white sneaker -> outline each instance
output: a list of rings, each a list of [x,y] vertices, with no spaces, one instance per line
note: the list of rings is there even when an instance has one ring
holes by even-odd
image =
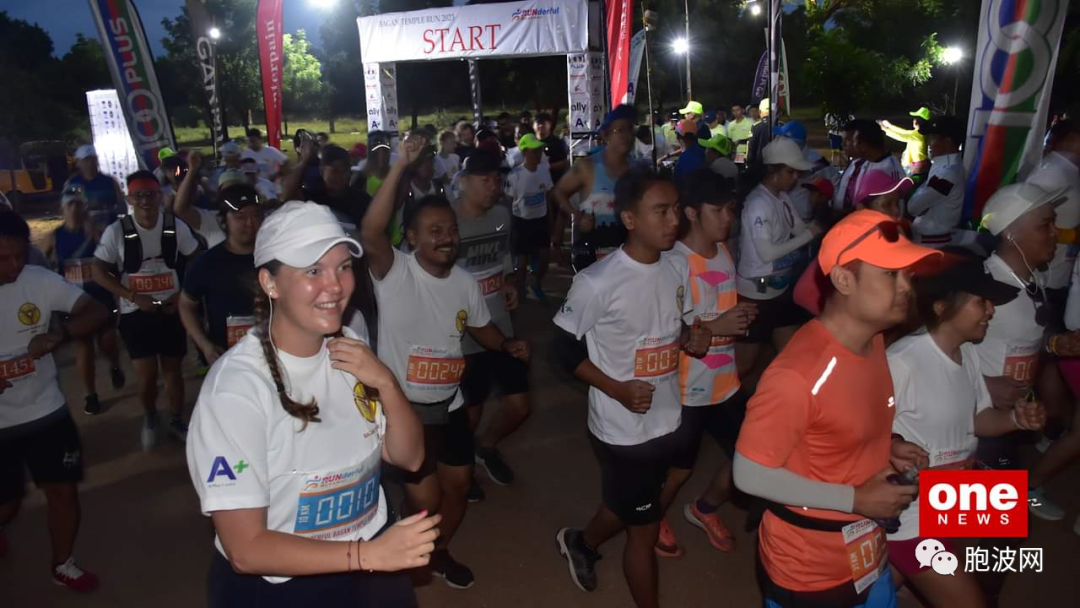
[[[141,428],[140,437],[141,445],[144,452],[149,452],[157,443],[157,425],[156,421],[151,421],[145,418]]]
[[[1047,500],[1044,496],[1043,489],[1041,487],[1033,489],[1029,489],[1028,494],[1029,512],[1039,518],[1048,521],[1058,521],[1064,518],[1065,514],[1064,510],[1054,503]]]

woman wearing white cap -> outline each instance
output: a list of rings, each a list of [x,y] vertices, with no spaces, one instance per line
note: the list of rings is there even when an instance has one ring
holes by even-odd
[[[353,606],[416,606],[408,578],[372,572],[390,572],[426,565],[436,540],[438,519],[423,512],[403,520],[379,534],[387,520],[386,503],[379,481],[381,460],[414,471],[423,459],[422,428],[393,375],[352,331],[342,326],[342,315],[354,288],[353,258],[363,255],[359,243],[347,237],[329,209],[313,203],[290,202],[269,217],[258,232],[254,255],[259,285],[256,313],[259,325],[217,361],[204,383],[191,423],[187,452],[188,466],[204,513],[213,517],[217,549],[208,578],[209,606],[308,606],[313,601],[342,600]]]

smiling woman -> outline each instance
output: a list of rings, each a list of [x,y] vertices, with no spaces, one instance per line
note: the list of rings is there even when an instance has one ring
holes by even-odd
[[[265,220],[256,237],[254,263],[258,270],[257,325],[215,363],[202,388],[192,421],[188,445],[188,466],[204,512],[214,519],[217,552],[209,576],[209,606],[251,605],[254,596],[265,606],[304,606],[313,594],[357,605],[416,606],[410,582],[404,576],[371,576],[370,571],[391,572],[425,565],[434,547],[439,519],[420,512],[379,533],[387,521],[386,503],[380,484],[381,461],[414,471],[423,459],[421,427],[391,372],[341,319],[354,289],[353,259],[362,255],[360,244],[346,235],[329,209],[313,203],[289,202]]]

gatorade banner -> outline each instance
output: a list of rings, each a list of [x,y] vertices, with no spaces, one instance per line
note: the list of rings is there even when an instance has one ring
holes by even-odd
[[[625,103],[633,103],[636,96],[645,47],[645,30],[641,29],[631,38],[630,49],[629,80],[627,94],[628,99]]]
[[[187,10],[196,51],[196,57],[206,97],[210,118],[209,122],[216,150],[228,140],[227,125],[224,115],[224,109],[221,104],[216,71],[215,46],[209,35],[209,31],[213,24],[208,14],[205,0],[187,0]]]
[[[632,100],[630,93],[630,43],[631,21],[633,10],[629,0],[606,0],[606,22],[608,65],[608,72],[611,89],[610,98],[612,107]]]
[[[588,49],[588,8],[586,0],[542,0],[445,7],[407,12],[389,13],[357,18],[363,63],[391,63],[400,61],[533,56],[580,53]]]
[[[159,165],[158,154],[163,147],[175,148],[174,137],[154,69],[152,57],[137,10],[131,0],[90,0],[90,6],[129,134],[137,154],[140,168],[153,169]]]
[[[1025,174],[1040,161],[1051,90],[1068,0],[983,0],[977,45],[974,54],[974,74],[967,139],[964,149],[964,164],[968,179],[963,218],[980,219],[984,202],[1001,187],[1015,182],[1018,175]]]
[[[259,0],[257,9],[256,24],[267,131],[267,145],[280,149],[282,114],[282,76],[283,48],[282,44],[283,0]]]

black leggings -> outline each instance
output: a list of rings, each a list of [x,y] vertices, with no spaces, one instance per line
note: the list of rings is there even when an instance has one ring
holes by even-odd
[[[270,583],[260,576],[237,574],[226,559],[216,550],[208,573],[207,594],[209,608],[297,608],[321,605],[384,608],[416,608],[418,604],[410,580],[402,573],[346,573],[297,577],[283,583]]]

